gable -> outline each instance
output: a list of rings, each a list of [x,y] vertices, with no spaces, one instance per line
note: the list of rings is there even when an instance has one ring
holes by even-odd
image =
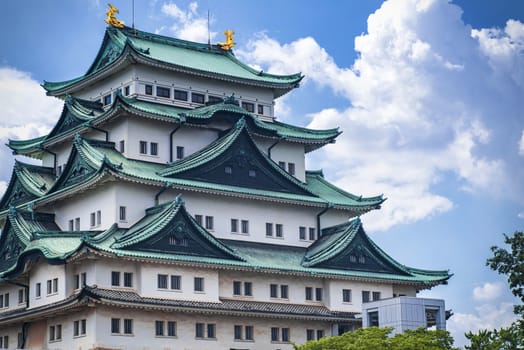
[[[53,187],[49,192],[53,192],[61,188],[65,188],[82,182],[93,174],[98,170],[94,168],[83,159],[74,146],[69,160],[62,174],[57,181]]]
[[[0,272],[4,271],[15,264],[18,257],[25,247],[21,240],[17,237],[13,228],[9,222],[4,226],[4,228],[0,241]]]
[[[13,174],[15,177],[13,181],[10,185],[6,191],[0,203],[0,210],[2,211],[7,209],[11,206],[16,206],[22,203],[28,202],[37,198],[37,196],[32,193],[25,188],[21,183],[17,176]]]

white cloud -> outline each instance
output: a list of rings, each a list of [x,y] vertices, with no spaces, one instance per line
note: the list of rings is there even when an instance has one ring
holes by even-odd
[[[512,311],[513,311],[513,304],[504,302],[499,304],[483,304],[476,307],[474,313],[455,313],[447,322],[447,328],[455,340],[455,345],[462,346],[468,343],[464,336],[464,334],[470,331],[475,332],[479,330],[492,329],[496,329],[510,325],[516,318]]]
[[[500,297],[504,292],[507,289],[503,282],[493,282],[495,283],[486,282],[484,285],[475,287],[473,291],[473,298],[478,301],[491,301],[496,299]]]
[[[216,36],[217,32],[208,32],[208,21],[207,16],[200,16],[198,13],[198,2],[191,2],[186,10],[180,8],[174,3],[170,2],[163,4],[161,9],[162,13],[173,19],[172,25],[168,27],[163,27],[157,30],[158,34],[167,30],[173,35],[178,38],[198,42],[207,42],[208,38],[212,39]]]
[[[519,155],[524,156],[524,129],[522,132],[521,140],[520,138],[519,145]]]
[[[507,135],[514,135],[511,129],[516,125],[524,126],[519,114],[524,86],[522,44],[524,36],[524,26],[518,21],[508,21],[504,31],[488,30],[473,31],[461,21],[461,8],[444,0],[423,1],[389,0],[368,18],[368,32],[356,38],[354,44],[359,57],[351,67],[341,67],[311,36],[282,44],[262,33],[237,53],[243,59],[272,73],[287,74],[300,71],[306,75],[305,83],[326,87],[347,99],[348,107],[344,109],[328,108],[310,115],[312,128],[330,128],[338,126],[344,131],[335,144],[313,154],[308,162],[311,168],[323,167],[333,181],[350,191],[359,190],[364,196],[384,192],[389,198],[379,216],[368,215],[367,229],[386,229],[397,223],[412,222],[452,209],[452,200],[438,193],[435,186],[445,181],[456,189],[476,193],[517,198],[514,188],[524,189],[521,183],[509,175],[517,167],[523,172],[521,161],[517,162],[515,148],[509,156],[505,147],[508,143]],[[521,153],[524,136],[512,144],[520,143]]]

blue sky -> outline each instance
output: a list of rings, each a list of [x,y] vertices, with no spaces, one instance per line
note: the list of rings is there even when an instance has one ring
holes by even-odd
[[[304,73],[306,77],[301,88],[278,100],[276,108],[280,120],[317,128],[341,127],[344,132],[336,143],[312,154],[308,159],[309,169],[323,168],[327,178],[353,193],[367,195],[385,194],[388,199],[383,208],[362,218],[367,231],[378,244],[400,262],[414,267],[451,270],[454,275],[447,286],[439,286],[422,294],[445,299],[455,314],[447,324],[460,345],[464,343],[463,333],[471,329],[499,327],[511,321],[513,299],[503,278],[484,266],[490,254],[489,246],[504,244],[502,234],[524,229],[524,64],[524,3],[517,0],[486,1],[460,0],[449,2],[444,0],[328,1],[318,7],[318,2],[298,0],[277,1],[207,0],[197,1],[135,0],[135,24],[138,29],[199,41],[207,41],[207,11],[210,10],[212,42],[222,41],[222,30],[232,28],[236,33],[235,54],[247,63],[273,73]],[[0,104],[2,108],[0,139],[33,137],[46,132],[59,117],[61,102],[45,96],[39,85],[43,80],[60,81],[83,74],[94,58],[103,37],[106,3],[101,1],[0,1]],[[6,146],[0,153],[0,190],[4,190],[11,173],[12,156]],[[133,23],[131,1],[115,0],[114,5],[120,9],[120,18],[128,24]]]

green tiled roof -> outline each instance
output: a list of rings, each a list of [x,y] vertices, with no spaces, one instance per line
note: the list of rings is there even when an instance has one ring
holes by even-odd
[[[262,86],[275,89],[278,96],[297,86],[303,77],[301,74],[285,75],[274,75],[255,70],[239,61],[234,55],[232,51],[225,51],[214,45],[201,44],[136,30],[128,27],[118,28],[109,26],[106,31],[102,45],[93,63],[84,76],[62,82],[44,82],[43,86],[51,95],[62,95],[79,83],[87,79],[94,78],[101,72],[106,72],[119,62],[126,60],[128,56],[132,57],[137,61],[144,64],[163,64],[165,68],[200,76],[252,85]]]

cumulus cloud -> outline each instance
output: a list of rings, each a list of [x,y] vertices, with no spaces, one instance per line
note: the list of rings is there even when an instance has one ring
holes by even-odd
[[[519,155],[524,156],[524,129],[522,132],[521,140],[520,138],[519,145]]]
[[[323,167],[331,180],[350,191],[358,190],[366,196],[383,192],[390,198],[379,215],[367,215],[367,228],[384,230],[395,224],[413,222],[454,208],[451,199],[439,193],[435,188],[444,181],[459,190],[496,196],[504,196],[518,200],[514,188],[524,191],[523,185],[511,173],[524,171],[518,151],[522,152],[523,136],[515,134],[515,127],[522,131],[524,124],[518,113],[524,106],[521,96],[524,92],[523,59],[524,26],[519,21],[508,21],[504,30],[492,29],[473,30],[461,21],[461,8],[444,0],[421,1],[389,0],[368,18],[367,33],[355,38],[354,46],[359,56],[351,67],[341,67],[311,36],[288,43],[281,43],[263,33],[249,43],[245,49],[236,51],[243,59],[272,73],[282,74],[300,71],[306,75],[305,84],[313,84],[330,89],[347,100],[347,108],[338,109],[328,108],[311,114],[310,128],[330,128],[338,126],[344,131],[335,144],[313,154],[308,162],[314,168]],[[514,138],[513,146],[508,146],[508,135]]]
[[[216,32],[208,32],[208,21],[207,16],[200,16],[198,12],[198,2],[191,2],[188,6],[186,10],[182,9],[172,2],[162,4],[161,11],[163,14],[171,18],[173,22],[171,26],[163,27],[157,30],[157,33],[161,33],[166,31],[178,38],[198,42],[207,42],[208,38],[212,39],[216,36]]]
[[[506,288],[503,282],[496,282],[492,283],[488,282],[483,285],[475,287],[473,291],[473,298],[478,301],[491,301],[496,299],[500,297],[504,292]]]

